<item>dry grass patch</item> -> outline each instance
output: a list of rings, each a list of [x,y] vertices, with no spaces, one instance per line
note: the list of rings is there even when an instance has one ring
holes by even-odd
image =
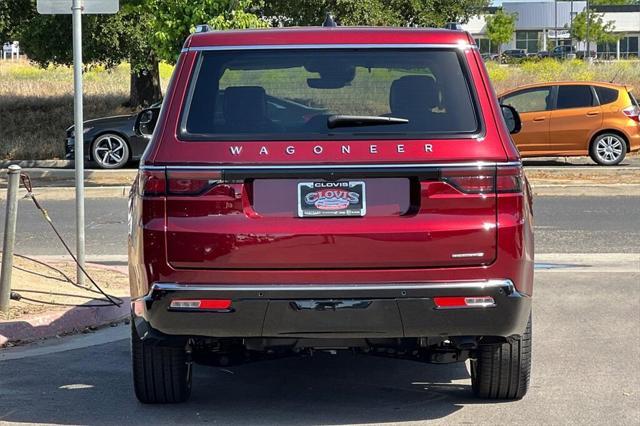
[[[16,61],[0,61],[0,159],[48,159],[63,158],[65,129],[73,123],[73,77],[71,67],[51,67],[44,69],[34,66],[26,60]],[[563,62],[547,59],[537,62],[529,62],[518,65],[503,66],[488,62],[487,67],[497,93],[525,84],[559,80],[581,80],[614,81],[634,86],[640,92],[640,61],[625,61],[588,65],[580,61],[567,61]],[[129,85],[129,66],[124,64],[110,71],[98,66],[90,68],[85,74],[85,92],[84,113],[85,119],[98,118],[111,115],[133,113],[132,109],[121,106],[128,99]],[[160,74],[164,90],[172,71],[171,65],[161,64]],[[388,94],[384,93],[376,97],[386,106]],[[371,108],[376,111],[381,108]]]
[[[73,73],[70,67],[52,67],[41,69],[24,60],[18,61],[0,61],[0,159],[47,159],[64,157],[64,141],[66,128],[73,124]],[[84,75],[84,118],[89,119],[120,114],[129,114],[135,111],[121,105],[127,101],[129,92],[129,64],[123,64],[109,71],[99,66],[91,67]],[[161,69],[161,76],[167,81],[172,68],[164,65]]]
[[[636,89],[636,94],[640,89],[640,61],[624,61],[601,63],[596,63],[591,66],[580,60],[566,61],[561,62],[553,59],[546,59],[535,62],[527,62],[517,65],[500,65],[495,62],[487,62],[487,69],[497,94],[522,85],[542,82],[559,81],[603,81],[608,82],[612,80],[616,83],[632,86]]]

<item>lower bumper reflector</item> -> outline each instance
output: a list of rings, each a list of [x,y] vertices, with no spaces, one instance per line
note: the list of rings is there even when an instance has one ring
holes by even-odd
[[[432,299],[438,309],[465,308],[486,308],[495,306],[495,302],[493,298],[489,296],[460,297],[456,296],[457,297],[436,297]]]
[[[170,309],[183,310],[213,310],[226,311],[231,308],[232,301],[228,299],[176,299],[171,301],[170,305]]]

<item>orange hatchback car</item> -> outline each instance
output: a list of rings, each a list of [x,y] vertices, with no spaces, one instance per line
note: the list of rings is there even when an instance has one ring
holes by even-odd
[[[595,82],[557,82],[523,86],[499,95],[500,103],[512,106],[519,112],[522,123],[521,133],[512,135],[522,157],[557,156],[575,156],[588,155],[597,163],[603,165],[616,165],[625,158],[626,153],[640,150],[640,106],[628,87],[614,84]]]

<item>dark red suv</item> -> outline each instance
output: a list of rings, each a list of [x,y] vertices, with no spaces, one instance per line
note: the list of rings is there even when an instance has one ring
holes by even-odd
[[[474,40],[462,31],[341,27],[210,32],[194,34],[186,40],[159,115],[147,119],[157,124],[130,197],[129,247],[132,300],[132,350],[135,393],[143,403],[180,402],[189,396],[193,363],[226,364],[340,348],[437,364],[470,360],[473,392],[482,398],[519,399],[527,392],[531,358],[531,300],[533,280],[533,247],[531,194],[509,132],[519,129],[518,115],[509,107],[499,107]]]

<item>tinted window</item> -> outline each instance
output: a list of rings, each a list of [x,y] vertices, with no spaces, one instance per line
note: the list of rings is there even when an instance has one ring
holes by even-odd
[[[590,86],[582,85],[564,85],[558,87],[558,92],[557,109],[562,109],[586,107],[593,106],[594,102],[592,91]]]
[[[613,89],[604,87],[594,86],[600,103],[602,105],[614,102],[618,99],[618,90]]]
[[[237,139],[254,140],[331,138],[342,139],[372,137],[413,137],[424,134],[447,134],[476,133],[480,127],[473,98],[460,55],[456,50],[414,49],[277,49],[272,50],[204,51],[200,55],[183,113],[181,134],[184,139]],[[405,124],[356,126],[343,121],[340,126],[329,128],[327,119],[334,115],[395,117],[410,120]]]
[[[502,103],[514,107],[519,113],[539,111],[543,111],[549,109],[549,105],[551,89],[550,87],[540,87],[542,88],[529,89],[512,94],[504,97]]]

